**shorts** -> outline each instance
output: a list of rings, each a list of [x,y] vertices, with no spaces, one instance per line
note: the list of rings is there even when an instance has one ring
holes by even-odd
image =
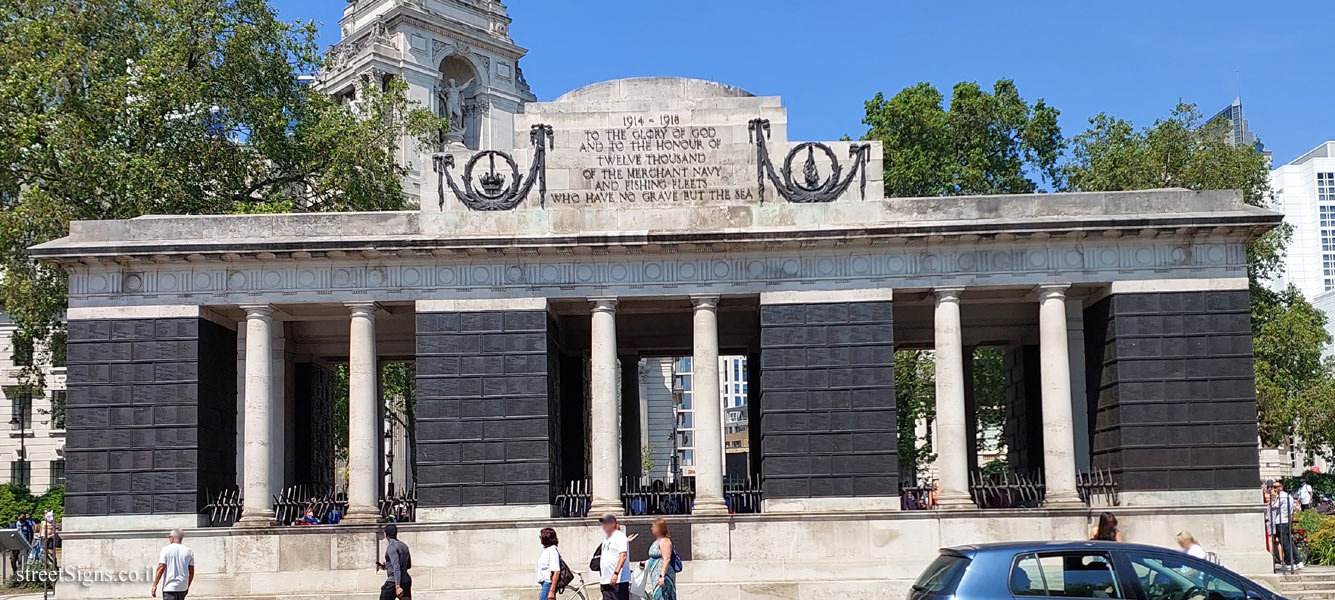
[[[163,600],[185,600],[189,590],[176,592],[168,591],[163,590],[162,595]]]

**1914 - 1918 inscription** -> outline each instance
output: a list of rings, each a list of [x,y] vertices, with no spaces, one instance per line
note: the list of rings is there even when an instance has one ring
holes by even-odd
[[[625,115],[620,126],[584,130],[576,151],[581,155],[579,176],[584,182],[585,190],[552,193],[552,202],[568,204],[628,203],[692,203],[748,200],[755,197],[755,189],[740,184],[743,180],[743,162],[725,160],[726,145],[717,126],[691,124],[677,114]]]

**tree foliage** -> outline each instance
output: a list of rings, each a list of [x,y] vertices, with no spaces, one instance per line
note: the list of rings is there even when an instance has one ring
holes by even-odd
[[[886,194],[900,197],[1009,193],[1033,193],[1042,181],[1058,186],[1062,175],[1059,163],[1064,145],[1057,119],[1059,112],[1041,99],[1031,104],[1023,100],[1012,80],[998,80],[990,93],[971,81],[955,84],[948,108],[943,106],[944,96],[931,84],[921,83],[903,90],[888,100],[880,93],[865,104],[864,124],[870,127],[862,138],[883,143]]]
[[[1179,104],[1167,118],[1158,120],[1151,126],[1137,130],[1132,123],[1102,113],[1092,119],[1090,128],[1073,139],[1071,160],[1063,168],[1072,191],[1117,191],[1176,187],[1194,190],[1242,190],[1244,202],[1254,206],[1267,206],[1271,199],[1268,160],[1257,148],[1229,144],[1230,126],[1227,121],[1204,121],[1194,104]],[[1250,274],[1254,282],[1277,276],[1290,231],[1286,225],[1275,229],[1251,244]]]
[[[314,91],[308,83],[322,62],[313,24],[283,22],[265,0],[11,0],[0,14],[0,262],[0,304],[31,337],[49,348],[53,333],[58,336],[66,291],[63,272],[31,260],[26,248],[67,234],[69,220],[129,218],[145,214],[206,214],[283,210],[310,211],[396,209],[404,204],[399,181],[406,171],[395,162],[396,146],[404,136],[427,141],[444,123],[406,99],[401,81],[370,82],[354,106]]]

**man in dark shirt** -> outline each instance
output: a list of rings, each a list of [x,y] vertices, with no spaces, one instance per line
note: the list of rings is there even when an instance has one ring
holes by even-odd
[[[387,571],[387,580],[381,589],[380,600],[392,600],[396,598],[407,599],[411,598],[411,578],[408,573],[411,566],[411,559],[408,547],[402,542],[397,539],[397,525],[391,524],[385,526],[384,532],[388,541],[385,552],[385,561],[377,565]]]

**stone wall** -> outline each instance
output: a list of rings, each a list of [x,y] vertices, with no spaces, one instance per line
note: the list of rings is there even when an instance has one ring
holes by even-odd
[[[206,504],[205,493],[231,487],[235,484],[236,396],[236,333],[220,325],[200,318],[165,318],[110,320],[70,320],[68,327],[67,474],[66,515],[75,517],[117,515],[195,514]]]
[[[419,504],[423,507],[441,507],[550,504],[553,497],[553,440],[555,435],[549,396],[549,323],[545,310],[500,310],[496,311],[419,313],[417,317],[417,399],[416,412]]]
[[[893,310],[890,301],[761,305],[760,312],[761,342],[760,413],[761,443],[760,457],[766,499],[837,497],[885,497],[898,495],[898,466],[894,385]]]
[[[1007,440],[1007,462],[1015,472],[1028,474],[1041,473],[1043,466],[1043,443],[1041,387],[1039,348],[1035,345],[1025,345],[1007,349],[1004,355],[1004,366],[1006,377],[1006,414],[1005,433]]]
[[[1104,298],[1086,310],[1087,363],[1091,410],[1096,411],[1092,445],[1093,467],[1111,470],[1125,491],[1172,491],[1250,489],[1259,484],[1257,432],[1249,295],[1246,290],[1197,292],[1117,294]]]
[[[684,570],[678,574],[679,597],[716,600],[781,599],[822,600],[898,600],[943,546],[988,542],[1083,538],[1097,512],[1050,510],[958,511],[954,512],[886,511],[852,514],[772,514],[725,517],[684,517],[670,522],[674,539],[683,545]],[[191,597],[216,598],[338,599],[372,598],[385,578],[372,564],[384,549],[373,528],[340,525],[257,530],[201,529],[186,532],[186,542],[194,551],[197,573]],[[463,600],[525,600],[536,595],[533,572],[539,528],[554,527],[560,539],[560,549],[569,566],[584,575],[589,597],[597,597],[596,579],[583,566],[603,536],[589,519],[532,519],[486,524],[420,523],[402,525],[399,536],[412,549],[414,590],[418,595]],[[1245,575],[1269,574],[1270,559],[1261,540],[1262,510],[1257,505],[1118,509],[1122,529],[1130,541],[1175,549],[1174,532],[1189,529],[1205,547],[1219,554],[1223,565]],[[126,531],[102,534],[70,534],[65,538],[62,565],[143,572],[163,543],[159,531]],[[141,583],[61,583],[56,591],[61,600],[137,597],[146,591]],[[626,518],[627,530],[642,533],[632,546],[630,561],[645,560],[648,518]]]

